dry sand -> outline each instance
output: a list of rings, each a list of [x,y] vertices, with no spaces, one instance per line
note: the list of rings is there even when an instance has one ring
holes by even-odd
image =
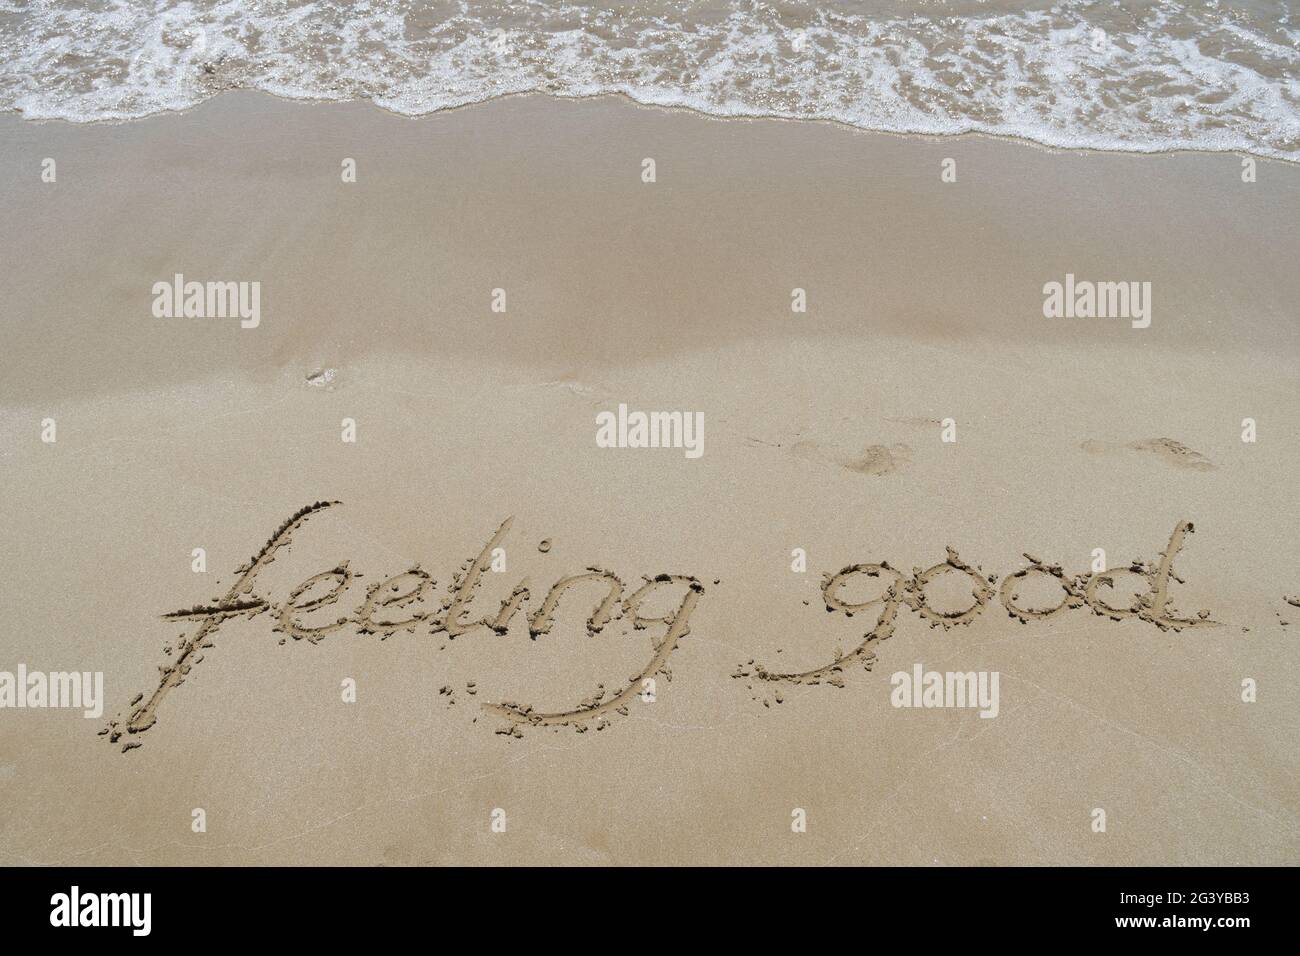
[[[65,710],[0,710],[0,864],[534,863],[1232,864],[1300,862],[1299,629],[1296,515],[1300,169],[1263,160],[1249,185],[1235,155],[1058,153],[1007,141],[906,139],[811,123],[714,120],[607,100],[513,98],[411,121],[358,105],[313,105],[228,93],[192,111],[120,125],[72,126],[0,118],[4,332],[0,458],[4,479],[0,669],[104,671],[104,719]],[[485,572],[466,618],[492,617],[524,577],[531,597],[505,633],[342,627],[313,643],[275,630],[279,610],[302,581],[347,562],[350,588],[312,623],[356,615],[371,587],[418,564],[434,580],[430,600],[371,610],[378,621],[437,613],[459,570],[507,520],[504,573]],[[852,564],[888,562],[906,576],[944,561],[947,547],[994,579],[988,604],[967,626],[942,627],[903,605],[869,672],[856,661],[819,683],[762,681],[755,670],[808,672],[857,647],[880,613],[826,613],[821,576]],[[1113,568],[1158,560],[1180,520],[1196,525],[1177,556],[1171,606],[1215,624],[1177,630],[1074,608],[1019,624],[995,592],[1031,555],[1081,576],[1101,547]],[[663,623],[636,630],[622,614],[591,635],[582,623],[605,585],[578,584],[535,640],[527,624],[553,582],[592,567],[612,571],[631,593],[647,575],[678,574],[641,611],[653,618],[694,594],[688,634],[665,650]],[[151,316],[151,286],[179,271],[189,279],[261,281],[261,324]],[[1043,285],[1066,276],[1153,283],[1153,323],[1042,317]],[[617,407],[703,411],[705,453],[597,448],[594,416]],[[890,674],[926,670],[1000,672],[1000,714],[890,707]],[[306,517],[245,594],[277,608],[224,619],[192,650],[198,624],[161,614],[240,596],[236,572],[299,507],[341,501]],[[482,706],[511,700],[550,713],[608,702],[648,666],[658,681],[652,704],[631,693],[589,720],[540,727]],[[182,654],[189,676],[157,702],[153,727],[110,743]],[[950,579],[933,587],[932,605],[964,607]],[[808,313],[791,314],[792,288],[807,289]],[[57,183],[40,182],[42,158],[57,159]],[[943,158],[957,159],[958,182],[940,183]],[[343,158],[357,160],[357,183],[340,182]],[[507,313],[490,311],[492,289],[507,290]],[[807,551],[808,572],[791,572],[792,549]],[[1258,442],[1240,441],[1245,417],[1258,422]],[[655,158],[657,182],[641,182],[642,158]],[[356,421],[356,443],[340,441],[342,419]]]

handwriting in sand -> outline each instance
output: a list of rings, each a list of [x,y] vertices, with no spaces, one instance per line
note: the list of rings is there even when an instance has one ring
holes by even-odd
[[[857,664],[870,671],[876,658],[874,646],[892,636],[900,610],[906,609],[936,627],[968,625],[997,597],[1010,616],[1024,624],[1083,607],[1112,620],[1136,618],[1162,629],[1178,630],[1216,625],[1204,609],[1193,618],[1181,617],[1170,606],[1169,588],[1174,560],[1194,526],[1179,521],[1157,562],[1135,561],[1126,568],[1070,576],[1061,568],[1025,554],[1029,566],[1007,575],[995,591],[997,578],[965,563],[951,547],[942,563],[904,575],[886,562],[850,565],[823,578],[821,589],[827,611],[850,617],[880,607],[875,621],[856,647],[811,670],[781,674],[751,660],[739,666],[731,677],[773,683],[843,686],[844,668]],[[194,630],[179,642],[175,659],[160,667],[159,685],[131,700],[126,717],[114,717],[101,732],[125,751],[141,746],[140,735],[156,724],[161,704],[201,661],[225,621],[267,613],[275,622],[273,629],[313,644],[346,627],[383,638],[419,628],[454,638],[479,627],[504,635],[532,594],[522,581],[492,614],[471,620],[469,607],[496,550],[509,532],[513,518],[506,518],[477,554],[462,565],[437,611],[404,610],[431,596],[437,582],[418,565],[370,586],[357,610],[328,623],[308,625],[303,618],[337,604],[357,575],[345,562],[306,579],[277,604],[253,592],[260,573],[306,522],[341,502],[321,501],[300,509],[283,522],[254,556],[237,571],[237,578],[218,602],[163,614],[164,619],[194,624]],[[538,607],[526,617],[530,638],[550,633],[559,602],[569,590],[588,581],[604,589],[585,624],[593,636],[618,616],[630,621],[635,630],[651,629],[650,656],[643,669],[612,692],[604,688],[571,708],[547,712],[509,700],[484,704],[483,710],[505,721],[497,732],[519,737],[523,728],[567,725],[584,733],[591,725],[602,730],[613,716],[628,713],[629,706],[658,675],[667,673],[669,658],[690,629],[690,619],[706,587],[693,575],[664,573],[649,577],[629,594],[623,580],[611,571],[593,567],[557,580]],[[951,612],[934,608],[927,602],[927,586],[937,578],[954,572],[971,578],[971,606]],[[1061,595],[1055,607],[1022,607],[1017,588],[1034,574],[1055,583]],[[841,596],[848,583],[859,578],[888,582],[880,597],[852,604]],[[1106,602],[1121,575],[1135,576],[1146,588],[1124,608]],[[657,617],[642,616],[643,605],[662,588],[676,590],[676,607]]]

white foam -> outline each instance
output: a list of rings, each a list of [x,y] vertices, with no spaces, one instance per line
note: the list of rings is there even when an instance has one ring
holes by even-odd
[[[418,115],[511,93],[541,91],[570,97],[617,92],[646,104],[686,107],[714,115],[824,119],[896,133],[1012,135],[1059,147],[1139,151],[1182,149],[1243,151],[1300,162],[1300,32],[1283,0],[1254,0],[1249,14],[1227,4],[1136,0],[1123,9],[1103,0],[1064,0],[1045,10],[937,16],[919,0],[914,14],[876,17],[785,3],[779,9],[757,2],[687,3],[669,0],[612,13],[570,3],[510,2],[477,9],[460,2],[435,11],[392,0],[352,4],[334,0],[200,0],[172,4],[160,15],[123,0],[88,9],[65,0],[28,5],[0,0],[0,106],[34,119],[121,120],[192,106],[227,88],[251,88],[285,97],[334,100],[365,98],[393,112]]]

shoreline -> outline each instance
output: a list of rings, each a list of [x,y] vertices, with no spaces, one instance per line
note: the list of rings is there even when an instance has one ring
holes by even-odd
[[[1247,148],[1227,147],[1181,146],[1150,148],[1111,148],[1092,146],[1069,146],[1050,143],[1026,135],[973,129],[956,132],[903,131],[861,126],[837,118],[778,114],[714,112],[687,104],[664,104],[644,101],[627,92],[614,90],[583,94],[565,94],[534,90],[504,93],[465,103],[443,107],[422,113],[404,113],[381,105],[370,98],[332,99],[309,96],[295,96],[252,87],[237,87],[218,91],[184,108],[160,110],[139,116],[78,120],[56,117],[28,118],[17,108],[0,110],[0,116],[12,116],[30,124],[65,124],[69,126],[126,125],[162,116],[191,114],[213,100],[229,94],[256,94],[285,102],[321,106],[363,104],[395,117],[418,121],[516,98],[553,98],[559,100],[592,100],[617,99],[639,108],[675,113],[679,112],[721,121],[772,121],[830,126],[867,134],[876,134],[936,143],[974,138],[1025,146],[1057,154],[1133,155],[1200,155],[1209,156],[1236,155],[1288,166],[1300,166],[1300,156],[1293,159]]]

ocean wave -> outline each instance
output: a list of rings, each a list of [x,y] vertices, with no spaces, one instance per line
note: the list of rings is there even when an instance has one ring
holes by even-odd
[[[400,114],[420,115],[513,93],[543,92],[566,97],[618,92],[645,104],[685,107],[713,115],[833,120],[866,129],[923,134],[985,133],[1021,137],[1055,147],[1142,151],[1189,149],[1246,152],[1300,162],[1300,29],[1286,0],[1184,3],[1167,0],[1068,0],[1013,5],[999,0],[882,0],[867,3],[651,2],[611,11],[587,4],[526,0],[492,4],[398,0],[204,0],[146,3],[117,0],[0,0],[0,107],[32,119],[125,120],[192,106],[226,89],[256,89],[284,97],[331,100],[365,99]]]

